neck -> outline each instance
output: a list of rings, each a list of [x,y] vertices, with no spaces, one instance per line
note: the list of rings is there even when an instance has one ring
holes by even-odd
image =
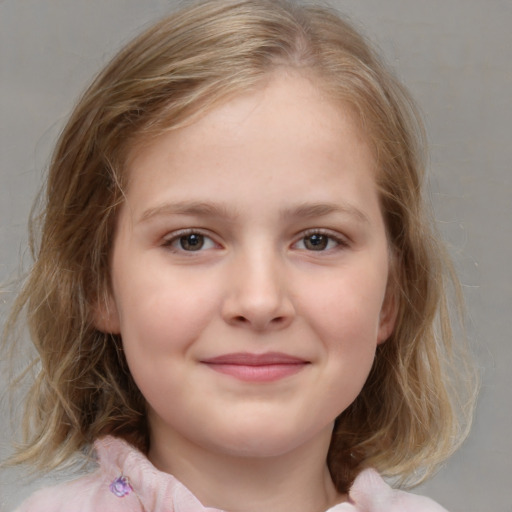
[[[324,435],[318,437],[285,454],[271,457],[246,457],[208,451],[183,439],[159,439],[157,435],[152,436],[152,442],[149,458],[157,468],[173,475],[191,490],[204,506],[212,507],[231,512],[266,512],[270,510],[274,512],[323,512],[335,504],[343,501],[343,496],[338,494],[332,482],[326,463],[331,432],[328,428]]]

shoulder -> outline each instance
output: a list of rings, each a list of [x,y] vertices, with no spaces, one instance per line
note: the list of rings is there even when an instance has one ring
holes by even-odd
[[[95,442],[95,449],[99,467],[95,472],[73,481],[38,491],[22,504],[15,512],[141,512],[145,511],[158,512],[220,512],[210,508],[204,508],[187,488],[171,475],[157,470],[143,454],[124,441],[111,437],[105,437]]]
[[[446,512],[448,511],[434,501],[426,497],[391,488],[374,469],[368,469],[363,471],[359,474],[349,492],[349,502],[332,508],[328,512],[425,512]]]
[[[125,459],[130,458],[135,450],[126,443],[112,438],[105,438],[95,444],[98,467],[95,471],[77,479],[39,490],[29,497],[15,512],[96,512],[100,511],[117,512],[138,512],[142,510],[137,495],[128,492],[121,493],[111,487],[123,473],[123,466]]]
[[[141,510],[139,504],[128,497],[122,500],[117,499],[112,493],[104,491],[105,485],[108,489],[109,483],[106,479],[100,470],[75,480],[51,487],[47,487],[37,491],[19,506],[15,512],[96,512],[100,510],[107,510],[111,512],[137,512]]]

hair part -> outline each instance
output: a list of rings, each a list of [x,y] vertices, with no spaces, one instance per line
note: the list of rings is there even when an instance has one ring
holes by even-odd
[[[393,335],[378,348],[373,369],[359,397],[337,419],[327,462],[338,491],[345,493],[359,470],[370,465],[410,486],[428,476],[464,439],[472,409],[473,395],[466,382],[466,400],[448,377],[464,356],[463,344],[453,342],[452,321],[446,300],[448,281],[457,285],[422,198],[425,142],[421,122],[406,91],[385,67],[362,36],[334,11],[321,7],[298,5],[286,0],[211,0],[197,3],[158,22],[122,50],[85,91],[61,135],[50,165],[42,215],[32,219],[33,228],[41,231],[39,242],[31,241],[35,264],[14,306],[7,328],[8,334],[25,317],[38,355],[38,373],[30,391],[24,421],[25,446],[12,458],[15,463],[35,462],[42,469],[57,467],[102,435],[118,435],[144,451],[150,446],[144,400],[128,372],[120,337],[98,331],[93,323],[94,311],[107,306],[110,289],[110,256],[116,217],[126,183],[125,162],[136,149],[167,130],[179,129],[230,98],[260,86],[281,68],[293,69],[312,80],[335,101],[351,104],[372,146],[379,169],[376,177],[393,260],[390,292],[397,304],[398,316]]]

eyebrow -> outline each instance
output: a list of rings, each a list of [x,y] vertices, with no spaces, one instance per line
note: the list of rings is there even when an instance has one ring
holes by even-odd
[[[224,217],[226,218],[233,217],[237,218],[238,214],[221,204],[198,201],[182,201],[184,202],[167,203],[145,210],[141,216],[138,222],[145,222],[157,216],[176,215],[204,216],[211,217]]]
[[[223,204],[198,201],[182,201],[184,202],[167,203],[145,210],[140,217],[139,222],[144,223],[158,216],[177,215],[184,215],[204,217],[227,218],[235,220],[240,216],[238,212]],[[360,209],[350,204],[342,203],[327,203],[320,202],[316,203],[305,203],[286,208],[281,211],[281,217],[285,219],[296,218],[309,218],[324,217],[333,214],[341,214],[350,216],[361,222],[366,223],[370,222],[368,216]]]
[[[370,222],[368,216],[360,209],[350,204],[344,203],[304,203],[284,210],[281,215],[285,218],[308,218],[323,217],[332,214],[339,214],[348,215],[354,217],[361,222],[368,223]]]

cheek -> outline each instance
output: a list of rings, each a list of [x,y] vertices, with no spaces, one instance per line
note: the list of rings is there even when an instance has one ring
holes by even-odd
[[[115,287],[120,324],[121,335],[128,362],[138,367],[145,365],[149,368],[158,368],[165,360],[168,365],[177,353],[186,353],[211,319],[217,307],[217,301],[212,292],[207,290],[204,283],[175,275],[153,275],[146,273],[138,277],[134,272],[130,279],[118,283]]]
[[[324,280],[317,279],[317,293],[311,294],[303,304],[304,311],[309,311],[309,326],[317,339],[321,340],[326,360],[326,370],[331,379],[327,393],[336,409],[336,414],[341,413],[357,396],[365,383],[372,366],[378,341],[381,308],[385,293],[386,281],[377,265],[373,271],[371,267],[366,266],[363,271],[349,274],[341,273],[336,277]]]
[[[159,286],[147,287],[143,296],[140,295],[140,288],[124,291],[122,304],[120,310],[121,337],[129,369],[138,387],[150,405],[160,410],[164,407],[172,407],[184,392],[183,383],[187,381],[188,376],[184,374],[185,367],[181,362],[192,358],[192,348],[211,316],[212,304],[207,300],[182,291],[179,287],[165,286],[166,282],[161,282]]]
[[[386,281],[381,271],[376,272],[366,268],[360,272],[355,272],[348,274],[341,272],[337,275],[328,275],[323,278],[316,278],[315,292],[301,297],[302,307],[309,312],[309,316],[316,329],[324,332],[325,337],[339,341],[336,345],[340,351],[345,350],[350,350],[355,341],[376,344],[381,311],[386,289]]]

